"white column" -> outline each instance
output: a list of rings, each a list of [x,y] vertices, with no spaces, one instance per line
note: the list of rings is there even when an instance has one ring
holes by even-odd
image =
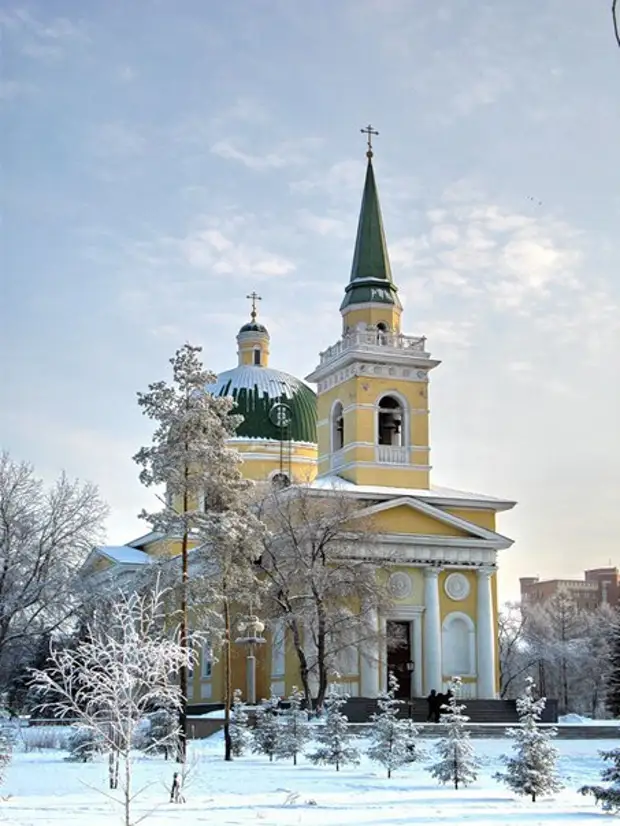
[[[425,693],[428,694],[433,688],[439,693],[442,689],[442,663],[441,640],[441,627],[438,577],[441,569],[437,567],[426,567],[424,571],[424,600],[425,604],[424,621],[424,649],[423,653],[424,667],[424,679]]]
[[[370,609],[367,614],[370,633],[375,635],[366,640],[360,651],[360,696],[367,698],[377,698],[379,691],[379,626],[377,613],[376,609]]]
[[[421,697],[423,692],[422,673],[422,669],[420,666],[422,662],[422,652],[423,648],[422,637],[422,625],[421,616],[417,616],[413,621],[413,633],[412,637],[413,649],[413,659],[415,666],[413,677],[413,684],[412,688],[414,697]]]
[[[493,618],[493,608],[491,584],[491,577],[494,572],[494,568],[482,568],[477,571],[478,578],[477,587],[477,663],[477,698],[482,699],[492,699],[496,698],[495,679],[495,634]]]

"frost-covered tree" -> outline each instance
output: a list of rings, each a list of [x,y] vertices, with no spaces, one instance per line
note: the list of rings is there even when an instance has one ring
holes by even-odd
[[[94,759],[95,756],[103,751],[105,746],[103,739],[99,731],[92,730],[92,728],[76,725],[68,736],[66,742],[66,746],[69,752],[67,759],[72,762],[88,762]]]
[[[506,767],[505,772],[496,773],[495,778],[504,782],[515,792],[522,795],[529,795],[534,803],[538,796],[558,791],[562,786],[556,771],[558,753],[551,741],[558,731],[552,727],[544,729],[538,724],[546,703],[545,698],[534,699],[534,679],[528,676],[523,694],[517,701],[517,710],[520,721],[519,726],[509,729],[507,733],[513,741],[514,756],[505,755],[501,758]]]
[[[263,535],[263,545],[259,563],[266,582],[265,608],[275,617],[284,620],[299,664],[300,680],[307,707],[322,707],[329,679],[335,672],[346,673],[348,652],[356,652],[353,668],[357,671],[357,651],[377,641],[377,610],[385,609],[391,603],[383,578],[377,575],[378,569],[388,563],[388,557],[381,558],[369,550],[373,542],[372,525],[360,515],[361,505],[336,489],[317,491],[303,484],[270,491],[259,504],[259,512],[268,529]]]
[[[314,763],[335,766],[338,772],[341,765],[349,764],[358,765],[360,757],[359,749],[351,745],[352,736],[348,729],[348,719],[341,709],[348,699],[348,695],[338,693],[333,684],[328,690],[324,704],[323,723],[316,727],[317,731],[316,738],[319,748],[307,755],[309,760]]]
[[[579,789],[580,793],[594,796],[597,804],[600,803],[604,811],[614,813],[620,811],[620,746],[619,748],[599,752],[600,756],[606,761],[611,761],[612,765],[605,768],[601,775],[601,779],[605,786],[595,785],[597,786],[588,785],[584,786]]]
[[[51,649],[47,669],[34,671],[33,681],[44,711],[58,718],[74,718],[82,728],[92,731],[101,741],[109,756],[110,788],[121,787],[125,826],[131,825],[131,806],[136,795],[132,786],[132,749],[136,731],[146,713],[155,706],[164,706],[178,713],[181,706],[181,694],[177,678],[182,665],[187,664],[191,655],[178,641],[176,634],[170,635],[164,630],[165,616],[164,598],[166,593],[156,581],[152,592],[143,595],[120,593],[109,613],[107,627],[98,626],[89,630],[88,638],[73,649]],[[119,784],[119,769],[122,765],[122,772]]]
[[[442,707],[440,721],[445,725],[445,734],[437,743],[436,748],[438,755],[438,760],[429,767],[430,774],[443,784],[452,783],[457,791],[460,787],[469,785],[475,781],[480,764],[476,756],[466,727],[469,717],[464,713],[466,706],[458,701],[461,688],[461,678],[453,678],[450,686],[452,693],[447,704]]]
[[[232,743],[232,752],[234,757],[241,756],[250,745],[252,740],[251,733],[249,727],[249,719],[247,711],[242,699],[242,693],[240,689],[235,689],[233,693],[232,715],[230,729],[230,735]]]
[[[276,747],[276,757],[281,758],[293,758],[293,764],[297,766],[297,757],[303,750],[310,737],[310,731],[307,711],[302,708],[304,693],[294,686],[288,698],[289,706],[288,710],[282,714],[281,721],[278,731],[278,737]]]
[[[52,632],[64,626],[78,603],[75,587],[75,574],[92,548],[103,536],[103,523],[108,511],[94,485],[68,479],[63,473],[50,487],[37,477],[31,465],[13,460],[8,452],[0,453],[0,691],[31,665],[41,641]]]
[[[219,649],[224,668],[224,724],[225,760],[233,759],[230,729],[232,698],[232,635],[234,603],[246,604],[257,601],[258,584],[255,572],[255,561],[260,553],[261,526],[253,511],[250,494],[251,482],[243,479],[240,469],[242,459],[239,453],[227,445],[243,418],[233,414],[234,403],[231,398],[216,396],[207,391],[217,376],[204,368],[200,356],[201,348],[185,344],[170,361],[173,375],[171,384],[161,381],[150,385],[147,392],[138,394],[138,402],[144,414],[156,423],[152,444],[141,449],[133,459],[142,467],[140,479],[146,487],[166,488],[160,511],[140,514],[156,530],[167,536],[179,537],[181,543],[180,566],[168,565],[167,573],[178,572],[176,583],[179,600],[180,645],[189,649],[188,606],[190,598],[194,609],[205,607],[199,618],[214,647]],[[186,707],[189,672],[182,667],[180,680],[183,703],[180,718],[182,760],[184,756],[187,731]]]
[[[500,680],[500,697],[513,700],[516,696],[517,686],[530,671],[536,666],[538,661],[537,653],[528,642],[526,633],[527,613],[522,607],[520,603],[506,603],[499,612],[498,621],[499,664]]]
[[[141,750],[147,753],[163,754],[165,759],[175,752],[178,744],[179,729],[178,716],[173,709],[165,708],[161,708],[148,713],[143,721],[143,727],[139,733],[136,744]]]
[[[256,753],[268,755],[271,762],[276,753],[278,745],[280,725],[280,719],[278,711],[279,698],[273,695],[268,699],[262,699],[260,705],[256,708],[255,717],[255,726],[253,730],[253,743],[252,750]]]
[[[11,760],[13,747],[14,733],[9,721],[8,713],[5,708],[1,696],[0,699],[0,788],[4,781],[6,772]]]
[[[403,702],[395,697],[399,688],[398,680],[391,671],[388,678],[388,690],[379,694],[377,702],[379,712],[371,715],[371,744],[368,751],[368,757],[386,767],[388,778],[391,778],[392,772],[404,765],[412,762],[420,756],[416,751],[416,745],[415,740],[418,732],[410,719],[399,719],[398,714]]]
[[[610,669],[606,701],[607,709],[614,718],[620,718],[620,609],[616,609],[613,618],[609,644],[609,650],[610,656],[609,663]]]

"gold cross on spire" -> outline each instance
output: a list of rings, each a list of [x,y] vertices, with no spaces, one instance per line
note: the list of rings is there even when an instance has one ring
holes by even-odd
[[[256,302],[262,300],[262,297],[254,291],[252,293],[247,295],[246,298],[252,301],[252,307],[251,316],[253,322],[257,315]]]
[[[361,129],[360,132],[366,134],[367,138],[367,145],[368,147],[366,155],[370,160],[373,156],[372,145],[372,136],[378,136],[379,132],[373,129],[373,128],[370,124],[366,127]]]

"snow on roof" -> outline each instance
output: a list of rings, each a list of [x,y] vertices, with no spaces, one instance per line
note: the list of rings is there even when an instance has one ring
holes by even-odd
[[[508,509],[514,506],[515,502],[483,494],[463,491],[444,487],[432,486],[428,489],[418,489],[402,487],[394,487],[374,485],[358,485],[334,474],[316,478],[308,487],[314,489],[347,492],[353,492],[363,495],[393,497],[410,496],[435,501],[444,501],[460,500],[470,502],[489,503],[502,510]]]
[[[137,549],[127,546],[98,546],[95,550],[112,560],[121,564],[130,564],[134,565],[147,564],[152,561],[149,555]]]

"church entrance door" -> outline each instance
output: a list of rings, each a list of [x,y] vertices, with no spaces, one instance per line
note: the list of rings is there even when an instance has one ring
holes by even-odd
[[[411,699],[412,677],[412,672],[409,667],[412,662],[412,655],[411,622],[405,621],[388,620],[386,624],[387,644],[387,672],[393,672],[400,686],[396,696],[400,699],[407,700]]]

